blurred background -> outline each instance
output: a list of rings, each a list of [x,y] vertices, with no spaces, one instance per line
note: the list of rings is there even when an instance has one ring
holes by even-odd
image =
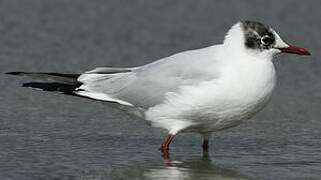
[[[235,0],[219,1],[168,0],[156,1],[140,0],[132,1],[118,0],[98,1],[82,0],[78,1],[66,0],[35,0],[31,1],[3,0],[0,4],[0,90],[0,179],[172,179],[318,179],[321,174],[321,110],[320,50],[321,46],[320,1],[295,1],[291,0],[273,1],[239,1]],[[151,128],[143,122],[130,118],[119,110],[100,103],[74,97],[69,97],[58,94],[37,91],[20,87],[26,79],[6,76],[2,73],[10,71],[28,71],[78,73],[101,66],[130,67],[145,64],[181,51],[199,48],[221,43],[227,30],[236,22],[244,19],[260,21],[273,27],[287,43],[307,48],[313,55],[309,57],[290,55],[279,56],[275,61],[278,77],[278,84],[270,104],[258,115],[238,127],[214,134],[211,141],[209,154],[203,154],[201,148],[201,137],[196,134],[180,134],[172,144],[170,160],[164,160],[158,148],[167,134],[161,130]]]

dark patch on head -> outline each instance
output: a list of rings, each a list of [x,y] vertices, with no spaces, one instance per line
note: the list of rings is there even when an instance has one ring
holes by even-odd
[[[245,45],[247,48],[254,49],[260,49],[260,50],[264,49],[268,49],[272,47],[275,42],[275,38],[274,35],[268,26],[266,26],[263,24],[259,22],[253,21],[242,21],[242,27],[244,31],[245,39]]]

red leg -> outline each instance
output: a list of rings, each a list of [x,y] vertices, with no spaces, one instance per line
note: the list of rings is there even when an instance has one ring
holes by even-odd
[[[209,147],[209,141],[205,139],[204,138],[203,145],[202,146],[204,151],[207,151]]]
[[[204,133],[203,136],[203,143],[202,148],[203,146],[203,151],[208,151],[209,145],[209,140],[210,134],[208,133]]]
[[[162,152],[168,152],[169,148],[169,146],[171,142],[175,135],[171,134],[170,134],[167,139],[163,144],[160,149]]]

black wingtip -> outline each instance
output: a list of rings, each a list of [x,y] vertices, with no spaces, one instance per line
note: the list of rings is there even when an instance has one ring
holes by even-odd
[[[24,72],[7,72],[4,74],[13,75],[20,75]]]
[[[79,83],[72,85],[60,83],[49,83],[33,82],[23,83],[22,87],[27,87],[32,88],[41,89],[45,91],[57,91],[69,94],[72,94],[76,88],[77,88],[82,84],[80,83]]]

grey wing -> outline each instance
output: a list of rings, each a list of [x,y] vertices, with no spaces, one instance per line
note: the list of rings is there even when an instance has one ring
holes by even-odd
[[[111,74],[98,73],[94,70],[86,73],[77,79],[84,84],[79,88],[83,94],[90,93],[90,95],[100,96],[100,98],[109,98],[116,102],[118,101],[123,104],[136,106],[146,108],[151,107],[164,101],[167,92],[177,92],[181,86],[198,84],[200,82],[213,79],[218,76],[217,66],[217,62],[214,55],[213,55],[215,47],[209,47],[202,49],[189,51],[177,54],[140,67],[123,69],[118,69],[122,72]],[[104,68],[110,72],[111,68]]]

